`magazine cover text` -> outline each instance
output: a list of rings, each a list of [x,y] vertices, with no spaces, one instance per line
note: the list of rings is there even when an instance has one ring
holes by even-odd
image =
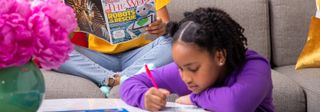
[[[155,21],[156,17],[155,3],[154,0],[102,0],[104,5],[105,13],[107,20],[108,29],[111,39],[110,38],[112,44],[116,44],[138,38],[145,34],[147,32],[143,29],[150,24]]]

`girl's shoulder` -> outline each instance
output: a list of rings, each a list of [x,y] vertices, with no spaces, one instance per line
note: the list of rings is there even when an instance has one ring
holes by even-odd
[[[253,50],[248,49],[246,52],[246,58],[245,62],[242,66],[241,68],[235,70],[230,76],[227,80],[227,84],[229,85],[237,82],[237,80],[242,79],[248,80],[257,78],[260,79],[264,79],[271,80],[271,67],[267,59],[260,55],[260,54]]]
[[[264,57],[257,52],[251,49],[247,49],[246,54],[246,63],[250,61],[262,61],[267,63],[265,64],[269,64],[269,61]]]
[[[249,48],[246,52],[246,60],[241,70],[239,70],[243,73],[249,72],[252,73],[267,74],[267,75],[271,74],[271,67],[269,61],[261,55],[255,51],[250,49]]]

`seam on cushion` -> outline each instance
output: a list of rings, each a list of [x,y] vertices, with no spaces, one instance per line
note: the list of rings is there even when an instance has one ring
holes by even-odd
[[[272,57],[271,52],[272,54],[271,49],[271,42],[270,29],[271,31],[270,22],[270,13],[269,6],[269,2],[268,0],[264,0],[265,4],[265,16],[267,19],[265,25],[267,28],[268,26],[266,33],[267,33],[266,37],[267,35],[267,40],[268,42],[266,48],[267,46],[267,51],[268,59],[271,63],[271,55]]]
[[[315,91],[305,87],[301,87],[304,89],[310,91],[310,92],[315,94],[320,95],[320,93],[318,93]]]
[[[308,112],[308,101],[306,92],[303,88],[303,93],[305,101],[304,104],[305,102],[305,110]]]

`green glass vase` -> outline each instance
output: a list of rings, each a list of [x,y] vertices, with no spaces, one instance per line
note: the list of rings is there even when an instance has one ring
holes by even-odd
[[[0,69],[0,112],[36,112],[42,102],[44,95],[45,89],[45,85],[43,76],[41,72],[37,66],[32,62],[30,62],[26,64],[18,67],[12,67],[8,68]]]

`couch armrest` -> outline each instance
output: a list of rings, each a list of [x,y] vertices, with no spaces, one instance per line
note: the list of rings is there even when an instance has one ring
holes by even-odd
[[[272,70],[273,90],[273,104],[274,102],[276,112],[305,112],[307,111],[306,106],[306,98],[305,93],[301,87],[294,81],[285,75],[273,70]]]

